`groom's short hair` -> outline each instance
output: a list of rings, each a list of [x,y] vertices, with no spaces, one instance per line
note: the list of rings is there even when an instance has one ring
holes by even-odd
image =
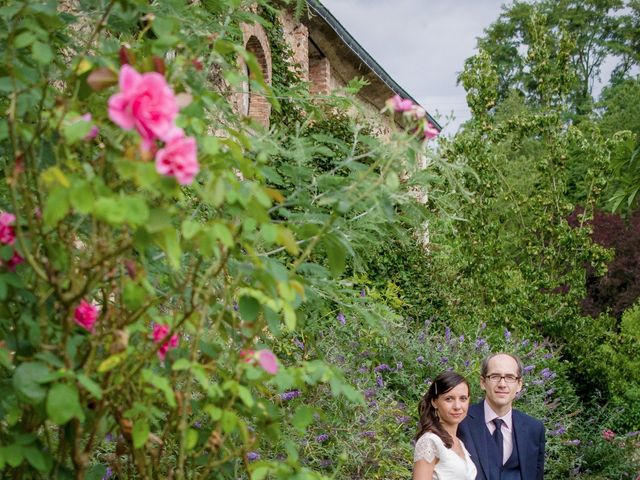
[[[488,369],[489,361],[493,358],[499,355],[506,355],[514,359],[517,365],[518,373],[518,377],[522,378],[524,367],[522,361],[517,355],[505,352],[498,352],[488,356],[484,358],[481,364],[481,376],[484,377],[488,374]]]

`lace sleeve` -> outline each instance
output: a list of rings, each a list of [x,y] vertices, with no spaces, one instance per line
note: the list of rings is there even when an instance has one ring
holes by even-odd
[[[433,462],[434,458],[439,458],[439,450],[435,440],[433,434],[427,433],[420,437],[416,443],[414,453],[414,464],[420,460],[424,460],[429,463]]]

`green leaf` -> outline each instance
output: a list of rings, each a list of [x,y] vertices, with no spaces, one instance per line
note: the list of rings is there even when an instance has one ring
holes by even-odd
[[[69,190],[59,186],[52,189],[46,201],[43,213],[43,219],[46,226],[54,226],[66,216],[69,210],[70,205],[69,198]]]
[[[261,306],[259,302],[255,298],[245,295],[240,298],[238,303],[239,311],[240,315],[242,319],[248,322],[253,322],[257,317],[260,311]]]
[[[174,362],[172,366],[172,370],[175,371],[187,370],[191,367],[191,363],[185,358],[181,358]]]
[[[131,280],[126,280],[124,285],[123,292],[123,301],[126,307],[131,310],[135,310],[139,308],[144,304],[146,297],[146,291],[143,287]]]
[[[268,466],[264,466],[260,465],[262,466],[256,466],[254,470],[251,473],[251,480],[262,480],[266,478],[270,471],[270,469]]]
[[[239,397],[247,407],[252,408],[255,402],[253,398],[249,389],[242,385],[237,385],[237,393]]]
[[[71,205],[78,213],[86,214],[91,211],[95,200],[95,196],[91,188],[91,186],[87,181],[79,180],[80,181],[75,181],[71,187],[69,196]]]
[[[62,132],[65,139],[68,144],[72,145],[76,143],[86,137],[89,133],[92,127],[91,122],[81,119],[74,119],[65,125]]]
[[[315,408],[305,405],[303,405],[297,409],[294,415],[291,420],[292,423],[295,428],[303,434],[306,429],[313,421],[313,415],[315,412]]]
[[[53,59],[53,53],[50,46],[46,44],[36,41],[32,46],[32,51],[33,57],[39,64],[46,65],[51,63]]]
[[[183,237],[187,240],[189,240],[195,236],[201,229],[201,224],[193,220],[189,219],[185,219],[182,224],[182,231]]]
[[[40,385],[49,381],[51,372],[46,364],[39,362],[28,362],[20,365],[16,368],[12,381],[13,387],[23,400],[32,404],[37,404],[44,400],[46,393],[46,389]]]
[[[107,372],[111,370],[121,363],[126,357],[126,352],[120,352],[120,353],[112,355],[101,362],[97,370],[99,373],[103,373]]]
[[[73,418],[77,418],[84,421],[84,414],[79,399],[79,394],[75,385],[64,383],[56,383],[50,390],[47,396],[46,407],[46,411],[49,418],[53,423],[60,425],[64,425]]]
[[[144,446],[148,438],[150,432],[150,428],[147,419],[135,421],[132,431],[133,446],[136,449],[140,448]]]
[[[327,251],[328,262],[330,270],[333,276],[338,276],[345,270],[347,252],[341,241],[337,239],[334,235],[327,235],[323,242]]]
[[[146,223],[149,218],[149,210],[144,199],[139,196],[128,196],[120,199],[119,203],[124,212],[124,220],[132,225],[142,225]]]
[[[221,425],[224,432],[228,434],[234,431],[237,425],[238,421],[238,417],[233,411],[225,410],[222,415],[221,421]]]
[[[22,463],[24,457],[22,447],[16,444],[12,444],[2,448],[2,455],[7,464],[14,468],[18,466]]]
[[[32,44],[36,40],[36,36],[30,31],[25,31],[16,36],[14,40],[14,46],[16,49],[23,48]]]
[[[154,373],[150,369],[145,369],[142,373],[143,378],[145,381],[164,393],[166,400],[170,407],[175,408],[176,406],[175,394],[167,378],[161,376]]]
[[[29,464],[37,470],[41,472],[45,472],[49,470],[51,466],[51,460],[50,455],[46,454],[39,449],[33,446],[32,446],[22,448],[23,454]]]
[[[177,233],[172,227],[162,232],[161,245],[167,256],[167,258],[172,269],[176,270],[179,269],[182,252],[178,238]]]
[[[187,432],[186,444],[186,448],[187,450],[191,450],[197,445],[198,439],[198,433],[196,429],[190,428]]]
[[[223,245],[227,247],[232,247],[234,243],[232,234],[226,225],[219,223],[215,223],[217,224],[212,225],[211,229],[214,234],[216,238],[218,238]]]
[[[78,382],[96,399],[102,399],[102,390],[100,386],[89,377],[82,373],[78,373],[77,378]]]

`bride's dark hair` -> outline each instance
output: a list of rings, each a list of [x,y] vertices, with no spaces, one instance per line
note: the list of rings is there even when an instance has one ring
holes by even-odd
[[[420,402],[418,407],[419,417],[419,425],[415,440],[419,439],[423,434],[429,431],[439,436],[447,448],[453,447],[453,440],[441,424],[436,408],[432,404],[432,400],[436,399],[441,395],[446,393],[461,383],[465,383],[470,391],[470,387],[468,382],[464,377],[453,371],[446,371],[437,376]]]

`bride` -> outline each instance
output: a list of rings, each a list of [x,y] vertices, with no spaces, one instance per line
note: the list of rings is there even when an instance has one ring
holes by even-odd
[[[420,420],[414,454],[413,480],[472,480],[476,478],[477,471],[463,443],[456,436],[458,425],[466,416],[469,403],[470,389],[469,384],[465,378],[454,372],[449,371],[441,374],[435,379],[419,404],[419,412]]]

